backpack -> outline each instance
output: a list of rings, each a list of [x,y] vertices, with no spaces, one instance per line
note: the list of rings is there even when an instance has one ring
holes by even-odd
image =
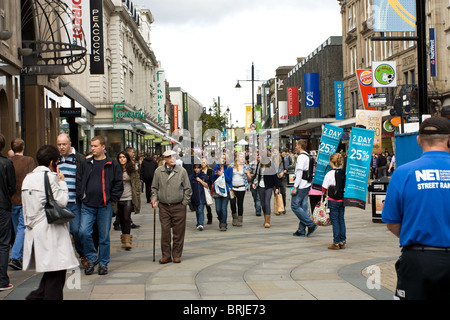
[[[328,190],[328,196],[336,200],[341,200],[344,198],[345,184],[346,177],[343,169],[334,169],[335,171],[335,175],[336,185],[334,186],[330,186]]]
[[[302,174],[302,179],[305,180],[310,183],[313,181],[314,173],[315,161],[313,157],[307,153],[306,152],[302,152],[302,154],[305,154],[309,159],[309,165],[308,170],[303,171]]]

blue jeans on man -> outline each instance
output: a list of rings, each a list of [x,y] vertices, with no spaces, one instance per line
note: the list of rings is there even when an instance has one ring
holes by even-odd
[[[107,266],[110,261],[110,233],[113,211],[111,202],[109,202],[107,206],[98,208],[88,206],[83,203],[81,207],[80,235],[83,246],[83,252],[89,263],[95,263],[98,257],[99,266]],[[98,256],[97,255],[97,251],[95,247],[92,235],[93,231],[93,227],[96,220],[97,224],[99,241]]]
[[[72,235],[74,240],[74,244],[76,252],[78,253],[80,257],[84,256],[83,249],[83,244],[80,237],[81,212],[81,203],[68,203],[67,205],[67,209],[69,209],[75,216],[70,222],[70,232]]]
[[[15,233],[15,237],[14,244],[11,251],[11,259],[22,260],[23,255],[24,233],[25,229],[24,222],[22,205],[12,205],[11,218],[14,228]]]
[[[312,233],[315,230],[316,226],[312,220],[309,215],[308,204],[308,195],[310,187],[301,189],[297,189],[296,195],[292,194],[291,204],[291,208],[294,213],[300,221],[298,228],[294,235],[301,236],[305,236],[306,228],[308,226],[308,235]]]
[[[205,204],[198,204],[196,207],[196,211],[197,225],[200,226],[204,226],[204,210]]]

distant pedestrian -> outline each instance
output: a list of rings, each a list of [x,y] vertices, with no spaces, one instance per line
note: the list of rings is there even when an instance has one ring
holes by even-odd
[[[378,155],[377,162],[377,179],[379,179],[385,176],[386,176],[387,168],[387,160],[383,152]]]
[[[145,191],[147,203],[150,203],[151,197],[151,187],[155,170],[158,166],[157,162],[152,157],[151,153],[147,153],[145,158],[143,159],[140,170],[140,177],[143,182],[144,182],[145,186]]]
[[[66,184],[67,184],[69,192],[69,198],[67,207],[76,217],[70,221],[70,232],[72,235],[74,242],[75,249],[79,256],[82,264],[85,268],[87,265],[87,259],[84,253],[82,243],[79,232],[81,220],[81,201],[76,197],[77,193],[77,187],[80,184],[82,167],[86,159],[84,155],[76,151],[76,149],[72,146],[70,137],[65,133],[59,134],[56,141],[57,147],[60,153],[60,157],[58,163],[58,167],[64,175]]]
[[[10,159],[13,163],[15,171],[16,183],[16,191],[11,198],[12,207],[11,218],[13,223],[15,235],[14,244],[11,251],[11,257],[9,262],[9,266],[16,270],[22,270],[23,251],[23,247],[25,231],[22,203],[22,184],[24,179],[27,174],[33,171],[36,166],[34,159],[31,157],[23,155],[25,147],[24,140],[17,138],[11,141],[11,150],[13,150],[14,154]]]
[[[162,157],[166,163],[155,170],[152,186],[152,190],[151,203],[154,209],[158,204],[159,210],[159,217],[161,225],[161,245],[162,257],[158,262],[164,264],[172,262],[176,263],[180,263],[183,250],[186,225],[186,208],[192,195],[192,191],[186,170],[181,166],[177,166],[175,157],[176,152],[169,150],[163,153]]]
[[[261,204],[258,189],[253,188],[253,184],[250,189],[252,195],[255,211],[255,215],[257,216],[261,216]],[[255,160],[250,162],[250,170],[251,176],[250,181],[254,181],[256,177],[257,173],[256,169],[259,167],[260,159],[259,152],[257,152],[256,155]]]
[[[272,193],[278,194],[279,190],[279,182],[275,167],[273,167],[271,162],[265,164],[258,163],[256,178],[253,182],[253,189],[257,189],[258,191],[261,202],[262,210],[264,214],[264,228],[270,228],[271,208],[271,201]]]
[[[322,185],[322,192],[328,192],[328,207],[330,210],[330,219],[332,224],[333,236],[333,243],[327,249],[345,249],[346,241],[346,228],[344,216],[345,214],[345,208],[343,200],[345,181],[345,173],[343,170],[343,166],[344,162],[341,153],[335,153],[330,156],[329,162],[332,169],[325,176]]]
[[[204,228],[204,208],[206,204],[205,190],[208,186],[209,177],[201,170],[201,164],[194,164],[193,169],[194,167],[194,173],[189,176],[189,178],[192,190],[191,203],[195,209],[197,221],[197,230],[202,231]]]
[[[310,236],[317,228],[317,227],[309,216],[308,209],[308,195],[311,185],[304,177],[303,173],[309,170],[309,156],[306,151],[307,141],[302,139],[296,142],[296,152],[298,155],[295,167],[295,180],[292,192],[291,209],[300,221],[297,229],[292,235],[301,237]],[[308,232],[306,234],[306,227],[308,228]]]
[[[282,196],[283,201],[283,205],[285,209],[282,213],[285,214],[286,212],[286,195],[287,183],[288,173],[289,161],[280,153],[278,148],[274,148],[273,151],[273,162],[274,164],[278,164],[277,173],[279,189],[280,193]]]
[[[210,166],[208,164],[206,158],[203,158],[201,161],[201,171],[207,175],[208,177],[208,188],[209,192],[211,190],[212,182],[212,170]],[[212,224],[212,212],[211,205],[206,204],[207,214],[207,224]]]
[[[227,164],[227,159],[226,154],[223,154],[221,159],[219,163],[214,167],[213,172],[213,185],[219,177],[223,175],[226,184],[225,187],[226,192],[226,196],[216,195],[215,198],[215,205],[217,216],[219,220],[219,229],[222,231],[227,231],[227,211],[228,203],[230,199],[230,188],[232,188],[232,167]]]
[[[91,139],[91,148],[93,156],[85,161],[81,175],[81,186],[77,190],[77,195],[82,201],[81,215],[80,234],[83,244],[83,250],[88,260],[88,264],[85,270],[85,275],[93,275],[97,259],[99,264],[98,275],[105,275],[109,272],[107,267],[110,260],[110,232],[113,212],[112,205],[112,201],[118,202],[124,190],[121,167],[117,161],[110,158],[105,155],[105,139],[101,136],[96,136]],[[98,254],[95,248],[92,236],[95,221],[97,224],[99,243]]]
[[[387,223],[387,227],[399,240],[402,250],[402,254],[396,264],[397,278],[397,284],[395,294],[396,298],[404,300],[450,300],[450,219],[449,210],[450,188],[450,121],[440,117],[431,117],[423,121],[420,126],[417,142],[424,152],[419,159],[407,163],[396,168],[390,180],[382,213],[382,221]]]
[[[245,191],[249,189],[249,185],[248,181],[251,179],[250,168],[246,163],[245,156],[245,152],[238,152],[236,156],[235,160],[232,166],[232,189],[235,195],[234,199],[230,199],[230,205],[233,219],[232,226],[243,226],[244,203]]]
[[[0,155],[0,175],[3,179],[0,179],[0,291],[12,289],[13,285],[9,282],[9,278],[7,273],[11,236],[11,207],[12,209],[11,198],[16,191],[16,185],[15,170],[12,162],[1,154]],[[0,133],[0,152],[2,152],[6,144],[5,137]]]
[[[43,204],[46,202],[46,197],[44,181],[44,175],[48,175],[50,185],[54,199],[58,205],[65,207],[69,198],[68,188],[63,175],[56,165],[60,155],[58,149],[51,145],[43,145],[37,152],[36,157],[39,166],[24,178],[22,189],[22,195],[24,219],[26,228],[25,233],[23,264],[23,270],[29,270],[34,267],[37,272],[44,272],[38,288],[30,293],[25,299],[30,300],[62,300],[67,270],[77,268],[79,264],[72,245],[69,223],[48,225]]]

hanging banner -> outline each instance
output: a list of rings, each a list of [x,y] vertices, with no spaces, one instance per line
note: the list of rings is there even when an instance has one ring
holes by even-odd
[[[357,72],[357,78],[359,86],[361,96],[363,101],[365,111],[366,110],[376,110],[376,108],[368,106],[368,95],[376,92],[376,89],[372,87],[372,71],[369,69],[358,69]]]
[[[255,105],[254,110],[254,116],[255,120],[256,128],[257,133],[259,133],[261,129],[262,125],[262,109],[261,105]]]
[[[380,62],[372,62],[372,69],[373,81],[372,86],[375,88],[393,87],[397,87],[396,65],[396,61],[384,61]]]
[[[287,90],[288,111],[288,115],[291,116],[295,116],[299,114],[299,102],[298,87],[288,87]]]
[[[373,0],[373,32],[412,32],[416,31],[416,0]]]
[[[365,127],[366,129],[374,131],[374,137],[373,148],[372,153],[379,154],[382,152],[382,111],[364,110],[356,110],[356,117],[355,126],[361,125]]]
[[[319,73],[305,73],[304,75],[305,97],[305,106],[308,107],[319,107],[320,105],[319,86]]]
[[[369,177],[369,171],[373,146],[374,136],[374,131],[361,128],[353,127],[350,136],[350,143],[348,151],[346,169],[346,178],[344,200],[345,206],[350,206],[365,209]]]
[[[245,129],[245,133],[249,133],[251,132],[252,118],[252,106],[246,106],[246,113],[245,117],[246,121]]]
[[[103,27],[103,1],[95,0],[90,0],[90,29],[85,29],[85,32],[90,33],[90,74],[104,74],[104,68],[105,62],[104,58]]]
[[[335,116],[336,120],[341,120],[345,119],[344,106],[344,96],[343,81],[336,81],[334,82],[335,96]]]
[[[156,113],[157,121],[158,123],[163,122],[164,118],[165,108],[166,97],[165,76],[165,72],[162,68],[158,68],[155,70],[156,80],[156,95],[157,115]]]
[[[183,108],[182,112],[183,116],[183,129],[188,130],[189,132],[188,113],[188,93],[184,92],[182,94],[182,100],[183,98],[182,104],[183,102]]]
[[[287,101],[278,101],[278,117],[279,115],[278,122],[280,124],[287,124],[288,122],[288,105]]]
[[[312,184],[313,189],[321,190],[321,186],[325,175],[331,168],[329,165],[329,157],[336,152],[343,133],[343,128],[338,127],[325,123],[321,138],[317,157],[316,166],[314,177]]]
[[[174,127],[174,131],[178,130],[179,129],[178,116],[178,105],[173,105],[173,113]]]
[[[435,28],[429,28],[429,37],[430,65],[430,75],[431,77],[435,77],[437,76],[436,59],[436,45],[435,32]]]

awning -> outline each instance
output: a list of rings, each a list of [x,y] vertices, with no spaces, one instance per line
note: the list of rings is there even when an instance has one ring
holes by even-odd
[[[301,130],[309,130],[314,128],[319,127],[326,123],[333,123],[333,124],[338,120],[331,118],[310,118],[308,119],[302,120],[294,124],[292,124],[283,128],[280,128],[280,134],[285,135],[293,135],[294,131]]]

